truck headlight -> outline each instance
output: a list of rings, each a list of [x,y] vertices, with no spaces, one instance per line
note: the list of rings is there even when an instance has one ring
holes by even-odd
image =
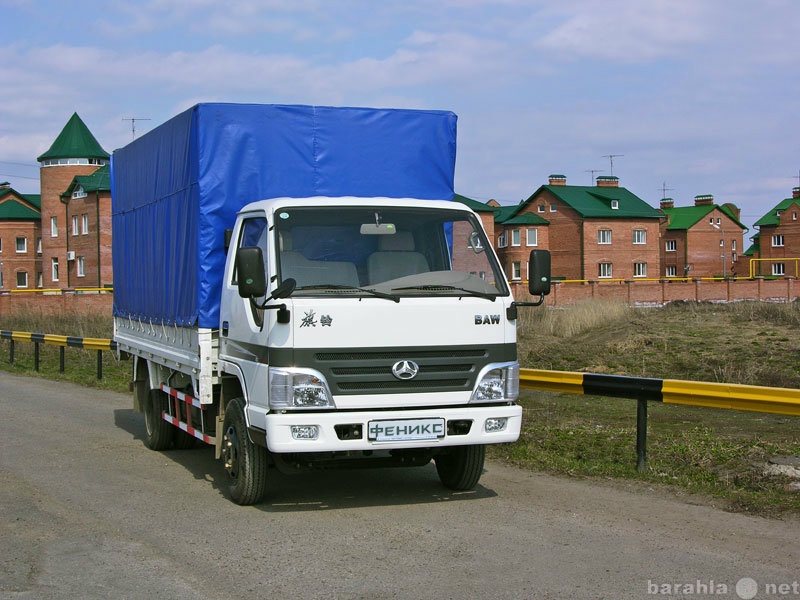
[[[470,400],[471,403],[494,402],[515,402],[519,395],[519,366],[517,362],[487,365],[478,377],[478,382]]]
[[[271,368],[269,373],[269,407],[274,410],[303,409],[335,408],[335,404],[325,379],[320,373],[309,369],[293,369]]]

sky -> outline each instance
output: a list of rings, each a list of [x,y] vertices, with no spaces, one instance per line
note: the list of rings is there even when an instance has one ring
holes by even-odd
[[[623,186],[655,207],[666,194],[679,206],[693,205],[695,195],[712,194],[717,204],[733,203],[742,209],[742,222],[755,234],[752,224],[800,185],[800,35],[800,2],[789,0],[409,0],[394,2],[363,0],[167,0],[54,2],[30,0],[0,0],[4,42],[0,48],[0,176],[20,193],[39,193],[37,156],[48,149],[74,111],[78,114],[109,153],[138,136],[200,101],[453,110],[459,116],[455,192],[478,200],[514,204],[529,196],[554,173],[566,175],[568,185],[591,185],[597,175],[615,175]]]

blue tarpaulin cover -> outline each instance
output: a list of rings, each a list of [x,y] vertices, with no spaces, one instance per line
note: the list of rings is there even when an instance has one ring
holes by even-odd
[[[347,196],[435,199],[453,199],[456,146],[456,114],[445,111],[210,103],[198,104],[113,153],[111,163],[114,290],[114,315],[173,325],[219,328],[219,307],[225,258],[224,231],[233,226],[237,211],[251,201],[276,197]]]

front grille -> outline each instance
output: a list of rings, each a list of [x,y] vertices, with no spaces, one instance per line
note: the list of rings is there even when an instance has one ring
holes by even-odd
[[[490,362],[490,349],[473,347],[454,349],[443,348],[419,350],[415,349],[391,349],[346,351],[342,352],[321,351],[313,354],[314,367],[324,374],[333,394],[353,394],[425,392],[471,391],[474,387],[477,374],[486,363]],[[404,360],[414,361],[419,367],[419,372],[414,378],[406,380],[397,379],[392,372],[393,365]]]

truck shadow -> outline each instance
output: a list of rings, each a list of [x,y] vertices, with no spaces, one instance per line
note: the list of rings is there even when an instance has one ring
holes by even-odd
[[[456,492],[446,488],[440,483],[434,464],[421,467],[342,469],[308,471],[287,475],[272,467],[268,471],[268,488],[265,500],[252,508],[268,512],[295,512],[448,502],[486,499],[498,496],[495,491],[480,485],[470,491]],[[185,468],[195,479],[203,481],[227,500],[227,475],[221,461],[215,459],[212,447],[199,443],[195,449],[165,451],[160,454]],[[151,452],[144,445],[144,424],[141,415],[129,409],[114,411],[115,425],[131,434],[134,440],[142,441],[142,452]]]

